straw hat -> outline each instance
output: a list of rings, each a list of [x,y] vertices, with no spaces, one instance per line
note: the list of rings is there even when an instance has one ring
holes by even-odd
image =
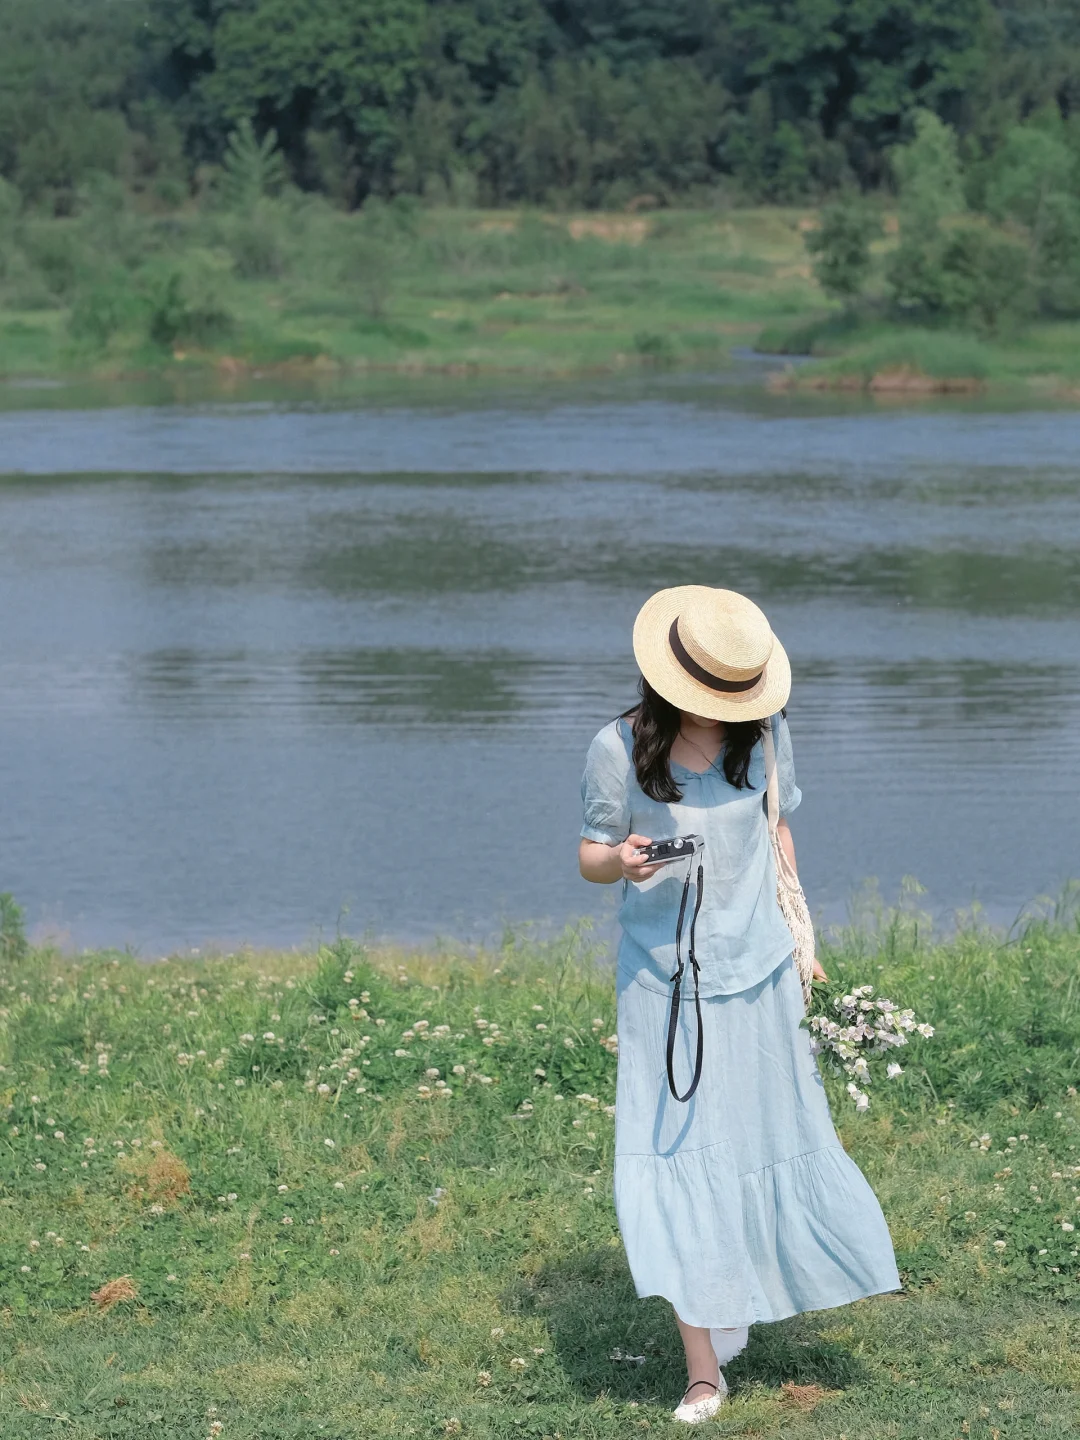
[[[791,678],[789,659],[760,608],[747,597],[729,590],[690,585],[665,589],[653,595],[638,612],[633,634],[634,652],[642,674],[658,693],[681,710],[722,721],[762,719],[782,710],[790,694]]]

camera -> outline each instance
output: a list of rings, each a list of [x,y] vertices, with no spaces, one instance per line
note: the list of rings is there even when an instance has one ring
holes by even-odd
[[[691,834],[667,840],[655,841],[637,851],[637,855],[644,855],[648,864],[666,864],[689,857],[704,848],[703,836]]]

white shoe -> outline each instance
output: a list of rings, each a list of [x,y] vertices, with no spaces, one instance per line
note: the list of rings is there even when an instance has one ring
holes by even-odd
[[[691,1424],[701,1423],[714,1417],[726,1399],[728,1391],[722,1372],[719,1376],[719,1385],[713,1389],[712,1393],[699,1400],[689,1402],[684,1399],[673,1413],[673,1418],[678,1421]],[[711,1382],[699,1381],[687,1387],[687,1394],[695,1388],[695,1384],[700,1386],[711,1385]]]

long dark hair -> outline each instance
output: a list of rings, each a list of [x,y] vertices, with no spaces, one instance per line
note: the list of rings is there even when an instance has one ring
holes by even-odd
[[[642,675],[639,684],[639,702],[620,717],[630,721],[633,740],[632,757],[638,783],[643,792],[652,799],[666,803],[678,802],[684,797],[671,772],[670,755],[672,744],[680,732],[681,711],[659,694]],[[729,783],[739,789],[750,788],[748,775],[751,753],[763,734],[768,720],[757,719],[726,723],[722,757],[723,772]]]

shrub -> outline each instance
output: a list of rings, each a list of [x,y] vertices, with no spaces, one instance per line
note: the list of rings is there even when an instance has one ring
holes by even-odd
[[[1074,316],[1080,313],[1080,203],[1072,194],[1057,193],[1046,196],[1042,204],[1034,237],[1034,266],[1040,308],[1051,315]]]
[[[857,299],[864,286],[871,267],[870,245],[881,233],[881,219],[867,208],[856,203],[846,202],[829,207],[822,212],[820,228],[807,234],[805,238],[806,248],[815,257],[813,269],[816,277],[827,294],[849,303]]]
[[[27,950],[23,911],[9,892],[2,892],[0,896],[0,960],[11,961],[22,958]]]
[[[52,302],[65,302],[74,293],[86,261],[79,235],[70,221],[39,221],[25,225],[21,238],[23,251],[40,278]]]
[[[284,217],[277,205],[266,199],[257,202],[247,213],[228,217],[223,236],[237,275],[245,279],[271,279],[281,277],[287,269],[288,261]]]
[[[1035,306],[1030,247],[1024,242],[981,223],[964,223],[950,228],[904,238],[888,264],[888,277],[894,302],[903,311],[969,323],[989,332],[1031,316]]]
[[[121,271],[108,277],[84,284],[76,293],[68,323],[69,331],[73,338],[103,350],[113,335],[133,321],[138,301],[127,276]]]
[[[202,345],[210,344],[228,335],[233,329],[233,318],[215,293],[213,281],[205,269],[200,273],[172,267],[151,278],[148,297],[147,333],[153,343],[170,348],[183,343]]]
[[[634,349],[642,359],[654,365],[669,365],[675,360],[674,349],[668,335],[647,331],[638,331],[634,337]]]

